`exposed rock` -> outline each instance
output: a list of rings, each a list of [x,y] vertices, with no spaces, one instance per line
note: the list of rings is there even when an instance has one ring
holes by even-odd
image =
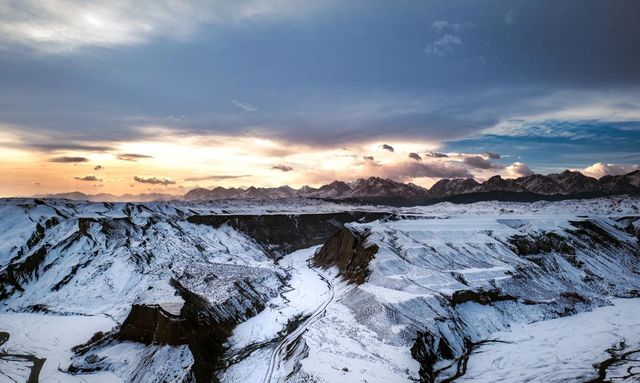
[[[191,371],[191,376],[195,381],[204,383],[217,382],[215,374],[218,362],[224,353],[224,343],[231,334],[233,327],[246,318],[231,319],[220,321],[214,307],[204,298],[186,289],[177,280],[171,280],[170,284],[178,293],[182,301],[180,306],[167,306],[172,302],[166,302],[154,304],[148,303],[142,303],[134,304],[122,326],[111,334],[106,335],[99,333],[94,335],[92,339],[85,344],[74,347],[77,356],[90,355],[84,358],[76,358],[76,362],[70,366],[69,371],[74,372],[80,371],[84,372],[98,370],[102,360],[89,353],[92,349],[109,343],[115,340],[121,341],[126,340],[152,345],[188,345],[193,356],[194,362]]]
[[[272,257],[277,258],[283,255],[294,251],[323,243],[347,223],[356,221],[361,222],[368,222],[389,217],[390,213],[350,212],[343,212],[339,213],[315,214],[284,215],[282,214],[266,215],[203,215],[192,216],[187,219],[190,223],[210,225],[216,228],[226,224],[243,233],[261,245]]]
[[[586,220],[584,221],[570,221],[571,225],[577,228],[576,230],[566,230],[569,232],[590,242],[605,246],[620,246],[620,241],[594,222]]]
[[[460,290],[453,293],[450,299],[452,306],[456,306],[468,302],[473,302],[486,305],[501,301],[518,301],[517,297],[504,293],[497,289],[486,290],[480,289],[478,290]],[[523,300],[524,303],[530,303],[529,301]]]
[[[185,319],[179,315],[173,315],[165,310],[159,305],[134,304],[128,316],[122,325],[118,334],[118,339],[134,341],[148,344],[171,345],[188,344],[187,328]]]
[[[368,267],[371,260],[378,251],[378,246],[374,244],[366,245],[366,235],[362,235],[355,233],[347,228],[343,228],[331,237],[318,252],[314,255],[313,260],[314,265],[325,268],[336,266],[339,270],[341,276],[353,283],[360,284],[365,282],[370,272]]]
[[[33,278],[37,278],[39,274],[39,270],[47,255],[48,247],[47,245],[43,245],[21,262],[11,263],[5,269],[0,272],[0,300],[6,299],[16,291],[25,291],[20,284],[24,281]]]
[[[538,236],[532,235],[528,236],[518,235],[510,237],[509,241],[513,246],[517,255],[533,255],[554,252],[560,254],[564,254],[575,255],[575,250],[572,246],[568,244],[565,238],[553,232],[547,232]]]
[[[411,356],[420,363],[419,375],[422,382],[434,382],[436,375],[434,370],[434,366],[437,361],[442,358],[438,353],[434,346],[435,341],[433,335],[427,332],[417,332],[417,337],[411,349]]]

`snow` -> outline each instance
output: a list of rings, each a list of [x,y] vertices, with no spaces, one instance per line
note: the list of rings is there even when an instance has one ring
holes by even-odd
[[[66,369],[71,363],[72,347],[85,342],[95,333],[99,331],[108,332],[114,325],[114,321],[110,318],[103,316],[62,316],[27,313],[0,313],[0,332],[8,332],[11,336],[2,348],[7,352],[19,354],[30,354],[40,358],[47,358],[40,373],[40,382],[67,382],[71,383],[76,382],[123,382],[120,378],[109,372],[101,372],[76,376],[63,372],[57,369]],[[24,377],[28,377],[30,369],[24,369]],[[8,371],[16,367],[10,363]],[[3,367],[2,371],[7,371]]]
[[[403,382],[418,378],[419,364],[409,353],[419,330],[447,340],[456,357],[464,351],[464,340],[501,339],[512,343],[487,343],[471,356],[466,380],[481,381],[537,379],[541,381],[593,376],[593,364],[608,358],[607,350],[624,337],[630,347],[639,347],[639,300],[617,300],[639,290],[636,237],[623,229],[630,224],[637,229],[640,199],[633,197],[613,197],[593,200],[525,203],[485,202],[468,205],[443,204],[403,208],[327,203],[320,201],[218,201],[209,203],[163,202],[142,204],[73,202],[58,200],[0,199],[0,274],[9,262],[19,263],[46,245],[45,261],[21,280],[23,291],[15,291],[0,303],[0,330],[12,334],[5,348],[46,358],[40,381],[86,381],[153,380],[180,381],[194,361],[187,346],[151,346],[130,342],[114,342],[92,352],[105,361],[106,371],[74,377],[57,370],[70,365],[71,347],[87,341],[96,331],[107,331],[125,319],[133,303],[157,304],[177,316],[185,302],[167,282],[173,278],[234,318],[253,311],[255,302],[265,303],[265,309],[237,326],[227,343],[227,369],[218,374],[222,382],[282,381],[291,374],[289,381],[362,382]],[[362,286],[349,285],[338,277],[336,269],[316,270],[307,263],[318,247],[299,250],[274,262],[253,239],[227,225],[216,228],[188,223],[185,218],[195,214],[296,214],[340,212],[345,211],[391,212],[398,218],[347,225],[354,231],[368,234],[367,243],[380,246],[369,266],[370,276]],[[508,239],[516,235],[533,238],[549,232],[571,241],[576,253],[517,254]],[[605,248],[575,234],[572,222],[588,220],[620,242],[620,247]],[[494,291],[515,298],[486,304],[470,301],[453,305],[449,300],[457,291]],[[53,217],[61,221],[32,246],[26,244],[37,228]],[[79,236],[80,218],[86,218],[87,233]],[[35,305],[48,309],[50,313],[29,313]],[[29,373],[26,366],[12,365],[17,374]],[[256,296],[239,296],[236,287]],[[447,370],[440,378],[452,375]]]
[[[316,246],[294,252],[284,257],[279,261],[279,265],[291,275],[286,287],[285,292],[269,301],[266,308],[257,315],[238,325],[234,330],[228,341],[229,350],[227,354],[232,358],[243,350],[257,344],[266,344],[282,335],[286,330],[287,324],[291,321],[311,314],[330,298],[331,291],[319,272],[308,265],[308,261],[319,247]],[[230,367],[219,380],[223,382],[230,381],[253,381],[256,375],[263,376],[268,371],[269,351],[259,349],[241,362]],[[267,350],[273,349],[276,345],[268,345]]]
[[[304,337],[309,349],[309,355],[301,361],[301,370],[290,381],[303,381],[307,377],[311,376],[322,382],[408,382],[417,379],[419,363],[411,357],[409,348],[390,345],[380,338],[376,332],[359,323],[353,312],[346,306],[342,304],[339,299],[335,302],[328,306],[325,316],[312,325]],[[338,297],[343,297],[350,287],[343,285],[338,291]]]
[[[135,304],[156,305],[160,306],[165,311],[176,316],[180,315],[181,310],[184,305],[185,301],[173,287],[169,283],[167,280],[160,280],[151,283],[146,291],[142,293],[140,297],[136,300]]]
[[[624,340],[629,349],[640,349],[640,299],[635,299],[612,299],[613,305],[597,308],[590,312],[585,312],[570,316],[528,324],[520,324],[512,326],[511,330],[494,333],[490,337],[501,342],[483,345],[469,358],[467,374],[457,381],[482,382],[583,382],[597,377],[593,364],[606,360],[610,355],[605,351]]]
[[[290,276],[285,292],[268,302],[267,306],[262,312],[237,326],[228,342],[232,352],[248,346],[252,343],[265,341],[274,338],[286,325],[288,321],[298,316],[310,313],[324,301],[329,291],[326,284],[313,269],[308,266],[307,261],[313,256],[319,245],[291,253],[280,260],[280,266],[289,272]]]

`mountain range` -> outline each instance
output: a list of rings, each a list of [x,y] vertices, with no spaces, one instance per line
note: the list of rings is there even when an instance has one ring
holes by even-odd
[[[517,199],[527,195],[529,199],[544,199],[554,195],[558,200],[573,196],[593,196],[640,193],[640,170],[621,175],[608,175],[599,179],[587,176],[579,172],[567,170],[563,172],[546,175],[535,174],[514,179],[504,179],[497,175],[483,182],[478,182],[472,178],[460,179],[442,179],[428,189],[411,183],[403,183],[380,177],[361,178],[351,182],[335,181],[317,188],[306,186],[296,189],[286,186],[268,188],[252,187],[244,188],[233,188],[216,187],[212,189],[198,188],[191,190],[182,196],[177,195],[153,193],[133,195],[127,194],[120,196],[105,193],[90,195],[78,192],[43,195],[41,197],[110,202],[122,201],[141,202],[176,200],[195,201],[225,200],[229,199],[264,200],[307,198],[354,201],[401,202],[425,203],[431,201],[447,200],[456,197],[461,203],[474,196],[474,200],[483,199]]]
[[[411,183],[403,183],[377,177],[356,180],[348,183],[338,181],[316,188],[305,186],[297,190],[286,186],[271,188],[262,188],[250,187],[246,189],[217,187],[213,189],[198,188],[187,192],[183,198],[188,201],[198,201],[228,199],[263,199],[314,198],[344,200],[352,200],[378,198],[396,198],[410,200],[436,200],[464,194],[505,192],[516,193],[531,193],[541,195],[559,195],[564,196],[588,193],[619,194],[640,192],[640,170],[626,174],[614,176],[605,176],[599,179],[586,176],[581,173],[567,170],[561,173],[545,175],[538,174],[512,179],[504,179],[499,176],[495,176],[481,183],[470,178],[464,179],[442,179],[427,189]]]

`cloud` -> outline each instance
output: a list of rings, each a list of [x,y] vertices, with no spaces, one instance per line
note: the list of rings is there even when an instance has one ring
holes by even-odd
[[[90,175],[91,176],[78,177],[74,177],[74,179],[82,181],[102,181],[102,179],[98,179],[96,176]]]
[[[500,154],[493,152],[486,151],[482,154],[484,155],[490,159],[500,159],[502,158],[501,154]]]
[[[434,152],[431,152],[424,154],[429,157],[440,158],[445,158],[449,157],[448,155],[444,153]]]
[[[153,158],[153,156],[140,154],[130,153],[126,153],[117,155],[118,160],[130,161],[135,162],[140,159],[148,159]]]
[[[445,31],[448,30],[459,32],[476,25],[473,23],[467,22],[463,23],[455,22],[450,22],[446,20],[437,20],[431,24],[431,29],[440,34]]]
[[[439,56],[443,56],[454,52],[454,47],[463,45],[463,41],[459,34],[465,30],[465,29],[476,26],[474,23],[466,22],[465,23],[451,22],[444,20],[437,20],[431,25],[431,29],[440,36],[426,47],[425,53]]]
[[[394,148],[391,146],[387,144],[383,144],[382,146],[381,144],[381,148],[385,150],[387,150],[391,152],[394,152]]]
[[[510,10],[505,14],[504,18],[505,24],[510,25],[512,25],[516,23],[516,12],[512,10]]]
[[[420,155],[412,152],[413,153],[409,153],[408,157],[417,161],[422,161],[422,159]]]
[[[97,145],[74,143],[54,143],[56,142],[39,143],[29,143],[28,146],[35,149],[39,149],[45,151],[62,151],[66,150],[73,151],[102,152],[112,150],[112,147],[104,145]]]
[[[606,164],[599,162],[580,170],[579,171],[586,175],[591,177],[600,178],[607,175],[620,175],[624,174],[640,169],[640,165],[634,164]]]
[[[145,43],[153,39],[165,37],[176,40],[185,40],[207,24],[236,24],[259,19],[270,19],[304,14],[319,4],[308,4],[293,0],[268,1],[260,0],[233,1],[211,0],[160,1],[145,0],[131,1],[87,2],[76,0],[23,0],[19,2],[9,2],[2,5],[0,15],[0,40],[6,44],[21,44],[45,53],[64,53],[91,46],[100,47],[130,46]]]
[[[276,165],[272,166],[272,169],[279,170],[283,172],[288,172],[293,170],[293,167],[287,165],[279,164],[280,165]]]
[[[380,161],[376,161],[374,156],[364,156],[361,158],[366,161],[366,165],[371,166],[377,167],[381,167],[383,165],[378,162]]]
[[[464,164],[468,165],[474,168],[483,169],[491,169],[496,168],[496,165],[492,164],[491,161],[484,158],[480,156],[469,156],[464,158],[463,163],[464,161]]]
[[[248,102],[242,102],[235,99],[230,102],[235,106],[245,111],[250,112],[255,112],[259,110],[257,107],[252,104]]]
[[[149,184],[156,185],[168,185],[175,184],[176,182],[170,179],[165,178],[147,177],[143,177],[135,176],[134,179],[136,182]]]
[[[505,168],[506,176],[515,178],[523,176],[529,176],[535,174],[526,164],[519,162],[515,162]]]
[[[56,157],[49,160],[49,162],[62,163],[77,163],[88,162],[89,160],[90,159],[84,157],[66,156],[62,156],[60,157]]]
[[[454,165],[450,165],[442,162],[426,163],[411,161],[392,166],[385,166],[383,169],[383,176],[395,179],[405,180],[422,177],[449,178],[472,178],[473,176],[469,171]]]
[[[454,47],[463,45],[463,41],[459,36],[447,33],[427,46],[425,53],[439,56],[443,56],[454,52]]]
[[[94,168],[95,171],[99,171],[104,169],[105,168],[101,165],[96,165]]]
[[[193,177],[185,178],[185,181],[189,182],[193,181],[214,180],[219,180],[236,179],[248,177],[252,176],[250,175],[209,175],[211,176]]]

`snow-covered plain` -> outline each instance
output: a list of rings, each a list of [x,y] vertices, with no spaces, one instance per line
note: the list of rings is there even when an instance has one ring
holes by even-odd
[[[219,316],[240,321],[226,342],[227,349],[217,377],[224,382],[404,382],[429,379],[426,360],[417,360],[411,351],[421,340],[433,354],[433,381],[454,377],[474,381],[519,381],[530,379],[541,381],[585,380],[597,376],[593,365],[608,358],[607,351],[623,338],[628,349],[640,345],[640,323],[637,318],[640,271],[638,240],[640,201],[630,196],[577,201],[522,203],[483,202],[469,205],[441,204],[423,207],[401,208],[339,204],[300,200],[287,202],[223,201],[212,203],[90,203],[55,200],[0,199],[0,278],[18,277],[0,287],[0,331],[11,334],[1,350],[47,358],[40,374],[41,381],[184,381],[193,359],[187,346],[146,345],[128,341],[111,342],[88,355],[100,361],[101,371],[72,375],[65,372],[73,358],[71,347],[85,342],[97,331],[108,332],[122,324],[134,304],[156,304],[176,316],[185,303],[167,282],[173,278],[217,308]],[[380,248],[369,264],[366,282],[358,286],[340,278],[338,268],[316,269],[309,263],[319,245],[275,259],[252,237],[226,224],[216,228],[186,221],[192,215],[244,215],[338,213],[345,211],[389,212],[392,218],[346,225]],[[497,339],[511,343],[489,342],[470,349],[469,345]],[[28,367],[13,368],[25,377]],[[12,368],[0,361],[0,372]],[[458,368],[467,355],[466,370]]]

